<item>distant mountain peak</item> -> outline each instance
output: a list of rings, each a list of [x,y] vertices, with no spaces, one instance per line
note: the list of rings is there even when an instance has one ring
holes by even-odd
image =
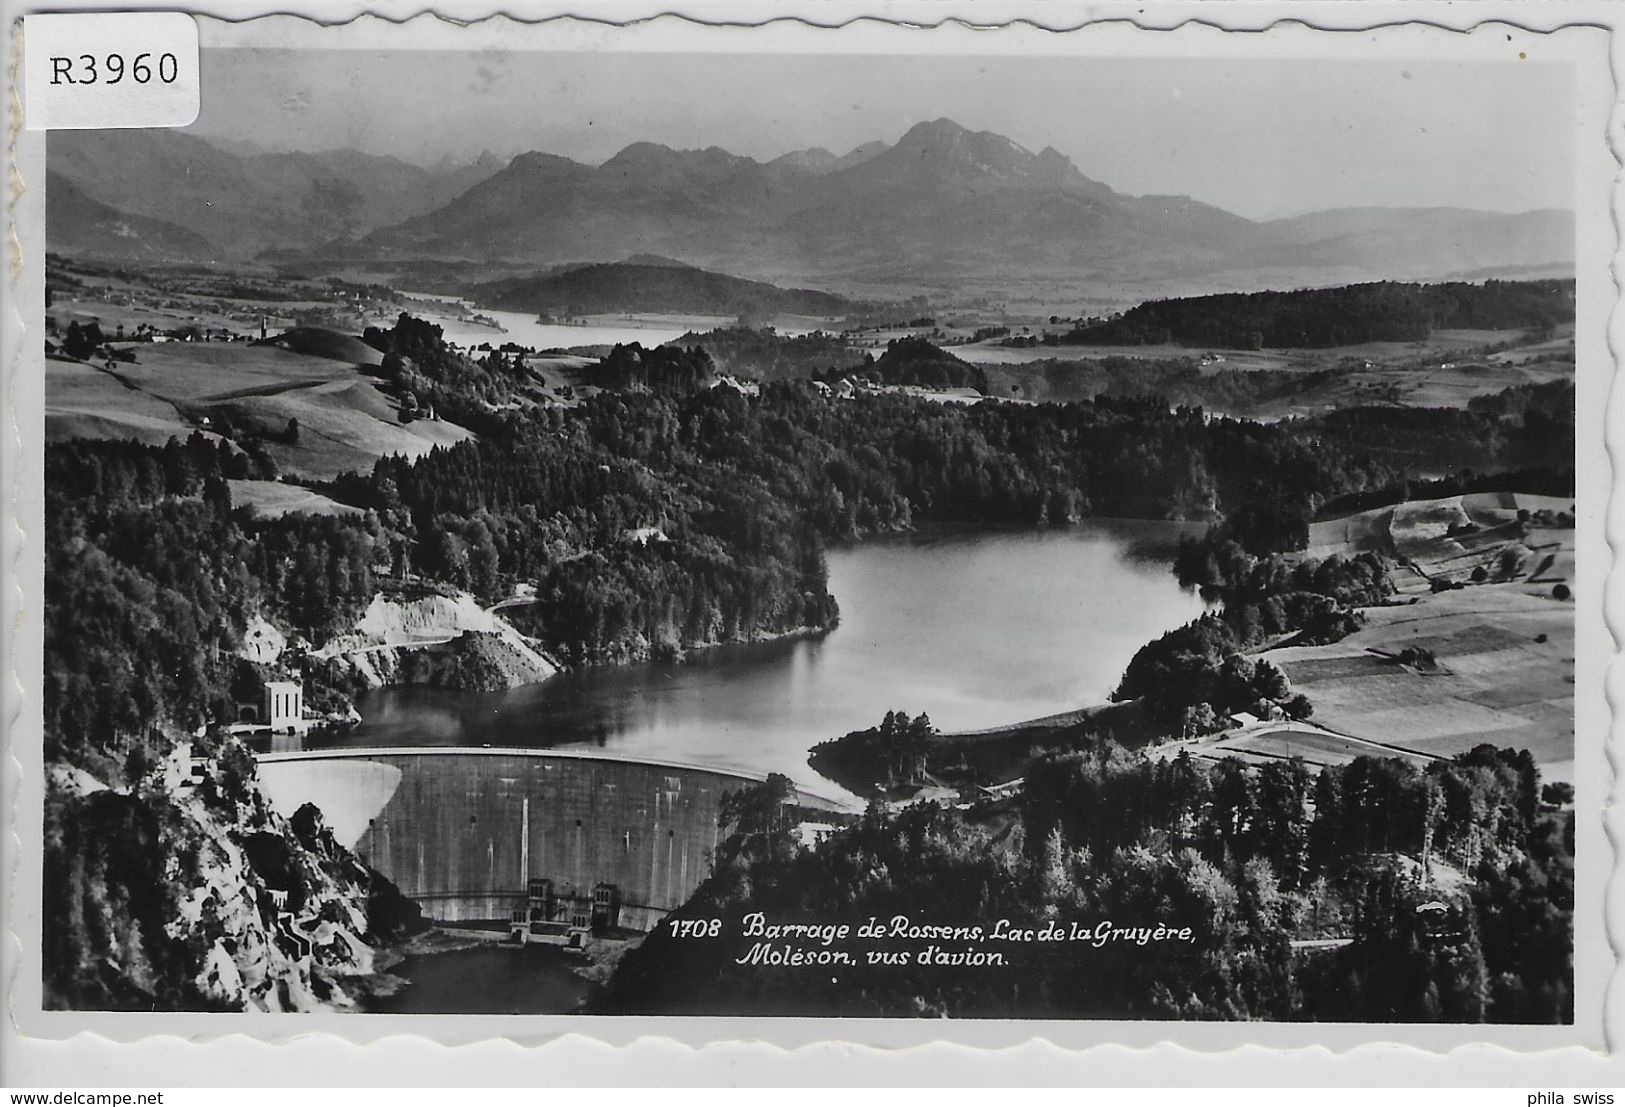
[[[885,152],[891,148],[890,144],[880,140],[876,140],[856,146],[839,160],[849,164],[855,164],[879,155]]]
[[[855,147],[845,155],[837,156],[823,146],[789,152],[773,160],[767,164],[803,171],[816,176],[826,175],[861,164],[891,149],[888,143],[873,141]]]
[[[1033,153],[1007,137],[990,131],[973,131],[946,117],[916,124],[898,142],[897,149],[933,146],[940,148],[996,154],[1005,157],[1035,158]]]
[[[657,268],[690,269],[696,268],[685,262],[661,255],[646,253],[637,253],[627,256],[622,264]]]
[[[918,122],[905,133],[899,144],[914,139],[969,136],[974,133],[948,117],[940,117],[934,120]]]
[[[585,168],[572,160],[553,154],[537,151],[531,151],[516,155],[508,164],[507,169],[515,171],[527,171],[554,170],[568,167]]]
[[[521,153],[498,171],[490,155],[431,168],[353,152],[236,155],[184,132],[161,130],[61,131],[47,149],[53,180],[51,240],[77,252],[235,259],[267,251],[312,257],[443,258],[512,262],[528,269],[593,258],[575,279],[678,289],[703,283],[676,263],[767,277],[917,287],[925,281],[992,287],[1012,274],[1064,290],[1089,281],[1184,289],[1281,281],[1320,284],[1573,264],[1573,216],[1549,211],[1512,215],[1459,211],[1342,210],[1256,223],[1184,196],[1127,196],[1088,178],[1053,146],[1034,153],[1008,138],[942,118],[917,123],[894,145],[868,143],[840,157],[813,145],[767,164],[717,148],[681,151],[650,142],[632,144],[600,167],[541,152]]]
[[[769,165],[796,169],[815,174],[822,174],[832,170],[840,159],[825,147],[813,147],[807,149],[792,151],[769,161]]]
[[[656,142],[639,141],[628,145],[604,163],[604,169],[624,164],[628,166],[653,163],[754,163],[752,159],[736,155],[718,146],[714,145],[701,149],[676,149]]]
[[[935,188],[959,186],[975,189],[1030,185],[1048,189],[1062,188],[1074,191],[1100,191],[1104,188],[1082,176],[1070,160],[1049,146],[1038,155],[1007,137],[990,131],[973,131],[946,117],[914,124],[892,148],[878,152],[863,163],[863,174],[874,177],[908,177],[921,186]]]

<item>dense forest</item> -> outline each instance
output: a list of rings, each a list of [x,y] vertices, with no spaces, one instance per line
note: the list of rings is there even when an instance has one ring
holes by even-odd
[[[822,544],[934,520],[988,526],[1052,525],[1088,515],[1210,519],[1261,496],[1281,497],[1307,518],[1324,496],[1389,483],[1394,473],[1271,427],[1206,419],[1149,402],[1103,400],[1077,405],[957,407],[880,394],[835,400],[802,382],[770,384],[755,398],[729,388],[601,392],[571,411],[553,410],[509,433],[437,450],[415,462],[384,458],[369,475],[340,478],[325,489],[340,500],[374,510],[390,530],[411,538],[392,550],[397,574],[415,573],[498,599],[514,580],[538,583],[537,632],[562,656],[576,661],[611,660],[829,623],[833,610],[823,589]]]
[[[160,895],[141,902],[142,947],[160,960],[133,988],[81,979],[100,944],[137,940],[111,920],[127,895],[113,839],[194,865],[202,841],[216,843],[210,878],[229,883],[232,864],[272,891],[245,844],[254,833],[281,838],[291,858],[264,863],[340,874],[309,881],[317,911],[365,911],[368,882],[345,855],[266,811],[238,746],[207,741],[229,799],[206,819],[153,784],[181,734],[231,714],[241,637],[250,620],[263,617],[294,639],[282,665],[305,682],[309,703],[341,706],[348,684],[305,651],[347,631],[379,591],[464,590],[489,604],[528,584],[536,599],[511,617],[569,665],[680,657],[695,647],[831,628],[838,616],[824,566],[825,545],[931,521],[987,527],[1060,525],[1090,515],[1222,522],[1209,541],[1181,550],[1181,573],[1225,597],[1224,612],[1146,647],[1125,676],[1119,695],[1142,698],[1155,724],[1173,731],[1262,700],[1303,711],[1272,665],[1239,666],[1232,655],[1268,635],[1346,633],[1351,608],[1381,596],[1386,573],[1375,556],[1291,566],[1275,555],[1302,547],[1308,521],[1329,504],[1390,489],[1414,474],[1417,443],[1475,444],[1487,468],[1541,453],[1540,436],[1555,437],[1571,393],[1519,390],[1470,412],[1372,410],[1270,424],[1224,419],[1153,396],[1051,404],[947,404],[886,392],[840,396],[817,380],[768,382],[754,395],[723,384],[704,349],[618,347],[585,373],[601,387],[575,404],[542,404],[524,360],[496,351],[477,361],[450,350],[437,327],[406,317],[363,336],[383,356],[376,372],[408,412],[431,409],[476,431],[475,438],[313,486],[358,513],[263,517],[234,505],[228,480],[276,476],[256,445],[193,437],[161,446],[75,440],[46,447],[44,702],[47,763],[107,786],[86,795],[54,784],[48,846],[54,901],[89,928],[60,950],[63,996],[119,995],[118,1003],[249,1002],[207,982],[184,994],[153,990],[171,965],[217,964],[211,945],[174,951],[151,926],[174,906]],[[975,894],[1016,909],[1027,873],[1015,826],[995,844],[984,827],[921,815],[867,825],[873,849],[976,873]],[[923,343],[898,343],[865,371],[895,383],[945,384],[965,365]],[[1185,851],[1148,864],[1174,882],[1217,862]],[[1547,476],[1572,482],[1572,445]],[[751,859],[749,849],[720,864],[717,881]],[[1266,1001],[1248,994],[1230,1011],[1264,1010]]]
[[[1104,741],[1052,759],[1033,772],[1015,809],[963,812],[924,804],[893,815],[874,805],[858,823],[811,847],[799,847],[772,781],[727,807],[732,833],[717,851],[712,875],[673,918],[723,920],[716,939],[678,938],[664,925],[623,958],[594,1007],[605,1013],[1515,1022],[1572,1020],[1573,816],[1542,804],[1529,755],[1485,746],[1423,771],[1397,760],[1365,758],[1317,772],[1291,761],[1251,770],[1234,761],[1152,760]],[[746,964],[753,943],[740,923],[752,911],[777,923],[852,924],[903,917],[927,927],[983,927],[982,935],[941,940],[939,949],[1002,954],[1004,964],[933,970],[917,961],[927,942],[892,935],[835,942],[859,959],[840,969]],[[1093,930],[1098,924],[1188,929],[1188,940],[1095,946],[1081,941],[999,941],[989,934],[1001,918],[1007,929]]]
[[[46,519],[44,706],[47,756],[66,755],[83,767],[117,773],[130,753],[145,747],[149,734],[166,725],[191,729],[213,718],[228,717],[234,652],[249,618],[259,613],[318,642],[352,623],[376,591],[375,567],[386,564],[389,539],[377,518],[339,518],[297,514],[263,520],[233,509],[226,479],[251,475],[249,459],[197,435],[159,447],[126,443],[75,441],[47,446],[44,463],[53,506]]]
[[[1287,348],[1325,348],[1375,342],[1418,341],[1438,329],[1520,330],[1550,331],[1574,317],[1574,281],[1489,281],[1479,284],[1458,283],[1422,284],[1383,282],[1322,289],[1223,294],[1146,302],[1113,319],[1090,323],[1061,336],[1061,343],[1080,345],[1179,345],[1236,349]]]
[[[268,475],[243,451],[197,439],[164,447],[82,441],[50,446],[45,459],[54,504],[49,533],[48,703],[75,735],[127,729],[160,709],[199,720],[221,701],[214,661],[257,612],[318,645],[350,624],[383,580],[440,582],[495,602],[526,581],[539,593],[527,627],[558,656],[575,663],[680,655],[691,647],[832,626],[837,612],[824,584],[823,545],[932,520],[986,526],[1044,526],[1091,515],[1219,520],[1252,557],[1302,547],[1308,521],[1327,505],[1394,487],[1410,466],[1376,460],[1389,446],[1402,464],[1420,443],[1467,440],[1495,459],[1532,454],[1516,443],[1573,439],[1548,412],[1573,395],[1509,396],[1500,412],[1363,409],[1271,425],[1206,418],[1200,410],[1112,397],[1065,405],[944,405],[893,395],[824,396],[812,382],[771,382],[756,396],[705,384],[710,359],[701,350],[613,351],[595,371],[620,385],[571,408],[529,409],[484,398],[519,394],[514,365],[473,363],[446,350],[436,328],[408,320],[366,338],[387,351],[383,366],[445,407],[476,410],[484,435],[411,461],[392,457],[322,487],[337,499],[367,510],[361,516],[251,519],[232,509],[226,478]],[[1572,457],[1557,446],[1549,485],[1572,481]],[[127,648],[147,639],[153,604],[164,606],[153,649]],[[1270,604],[1260,609],[1264,626],[1281,623]]]
[[[703,348],[719,372],[763,381],[819,377],[857,364],[862,360],[854,355],[845,340],[836,335],[821,331],[802,335],[779,335],[771,328],[739,327],[717,328],[706,332],[689,332],[666,344],[683,349]]]
[[[331,839],[313,809],[290,821],[272,813],[258,789],[252,758],[238,742],[209,730],[192,749],[209,767],[200,781],[176,788],[172,763],[181,735],[232,715],[233,683],[243,664],[233,653],[248,618],[259,613],[316,638],[351,623],[375,591],[374,568],[386,544],[376,518],[358,521],[300,515],[262,521],[232,508],[227,478],[252,475],[250,459],[196,435],[161,447],[105,442],[70,442],[47,447],[45,462],[52,507],[45,517],[44,752],[52,783],[46,802],[44,904],[50,926],[44,952],[47,1001],[52,1006],[286,1010],[346,1002],[347,979],[368,972],[371,945],[422,925],[415,907]],[[314,961],[301,962],[296,948],[307,932],[318,935]]]
[[[1287,559],[1275,554],[1253,557],[1221,527],[1201,539],[1182,540],[1175,565],[1181,579],[1224,601],[1220,608],[1143,646],[1133,657],[1112,697],[1114,701],[1138,701],[1156,733],[1204,734],[1225,728],[1232,713],[1245,712],[1265,719],[1278,712],[1293,718],[1306,718],[1313,710],[1307,696],[1293,692],[1283,671],[1267,659],[1248,657],[1245,652],[1270,640],[1300,644],[1322,644],[1340,640],[1362,624],[1358,608],[1379,603],[1394,592],[1388,559],[1374,551],[1346,557]]]
[[[856,374],[883,384],[943,388],[970,388],[985,394],[988,390],[986,374],[981,367],[967,362],[919,337],[891,339],[881,357],[873,360],[866,353],[864,363],[855,370],[826,375],[832,377]]]

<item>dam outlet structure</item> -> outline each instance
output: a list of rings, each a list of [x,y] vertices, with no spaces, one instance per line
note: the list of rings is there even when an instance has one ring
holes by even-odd
[[[615,925],[646,931],[683,904],[710,872],[710,858],[723,833],[719,823],[723,798],[766,778],[739,771],[581,751],[474,748],[411,747],[274,752],[257,756],[261,786],[273,808],[289,816],[307,801],[319,807],[336,839],[392,882],[437,922],[510,922],[517,906],[533,900],[537,882],[548,882],[561,899],[603,903],[613,888]],[[798,804],[832,812],[855,811],[850,803],[798,789]]]

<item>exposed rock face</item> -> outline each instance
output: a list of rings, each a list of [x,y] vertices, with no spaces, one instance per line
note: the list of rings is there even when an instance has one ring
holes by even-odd
[[[332,640],[317,655],[350,668],[369,688],[399,683],[414,683],[469,690],[494,690],[538,682],[556,673],[558,667],[541,652],[538,645],[494,612],[483,610],[472,596],[462,592],[455,596],[431,595],[408,601],[375,596],[353,633]]]
[[[50,775],[46,823],[44,982],[48,1005],[60,1008],[271,1011],[297,1011],[353,1006],[348,982],[372,973],[376,946],[424,927],[417,909],[333,840],[316,808],[308,806],[286,820],[269,809],[259,788],[252,758],[233,740],[197,762],[201,775],[194,778],[188,745],[176,751],[184,766],[160,764],[123,789],[107,787],[80,770],[58,765]]]
[[[251,619],[244,632],[238,652],[245,660],[264,665],[276,665],[287,645],[287,641],[282,632],[262,616]]]

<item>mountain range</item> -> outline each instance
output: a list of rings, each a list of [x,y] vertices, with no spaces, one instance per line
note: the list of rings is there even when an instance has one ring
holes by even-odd
[[[1147,294],[1440,277],[1456,273],[1573,266],[1573,216],[1553,209],[1512,215],[1453,209],[1342,209],[1270,221],[1250,220],[1185,196],[1129,196],[1087,176],[1052,147],[1035,153],[1002,136],[941,119],[912,126],[895,144],[869,143],[841,156],[814,147],[763,162],[718,148],[679,150],[639,141],[596,167],[543,152],[428,169],[353,151],[236,154],[179,131],[56,131],[48,143],[49,169],[98,205],[102,222],[124,214],[129,234],[107,244],[114,252],[189,255],[182,230],[203,237],[213,257],[244,258],[265,254],[306,264],[458,259],[519,271],[653,253],[751,278],[858,289],[1105,289]],[[84,248],[82,232],[47,227],[50,240]]]
[[[486,154],[471,163],[427,169],[396,159],[343,150],[312,153],[253,152],[249,143],[227,143],[233,150],[176,130],[109,129],[53,131],[47,146],[47,165],[52,178],[69,180],[89,200],[128,216],[158,221],[200,237],[208,245],[182,255],[189,259],[246,259],[266,251],[354,236],[436,209],[503,168],[501,160]],[[152,253],[128,237],[108,245],[108,254]],[[47,238],[55,250],[60,232],[48,219]],[[63,227],[63,238],[82,237]]]

